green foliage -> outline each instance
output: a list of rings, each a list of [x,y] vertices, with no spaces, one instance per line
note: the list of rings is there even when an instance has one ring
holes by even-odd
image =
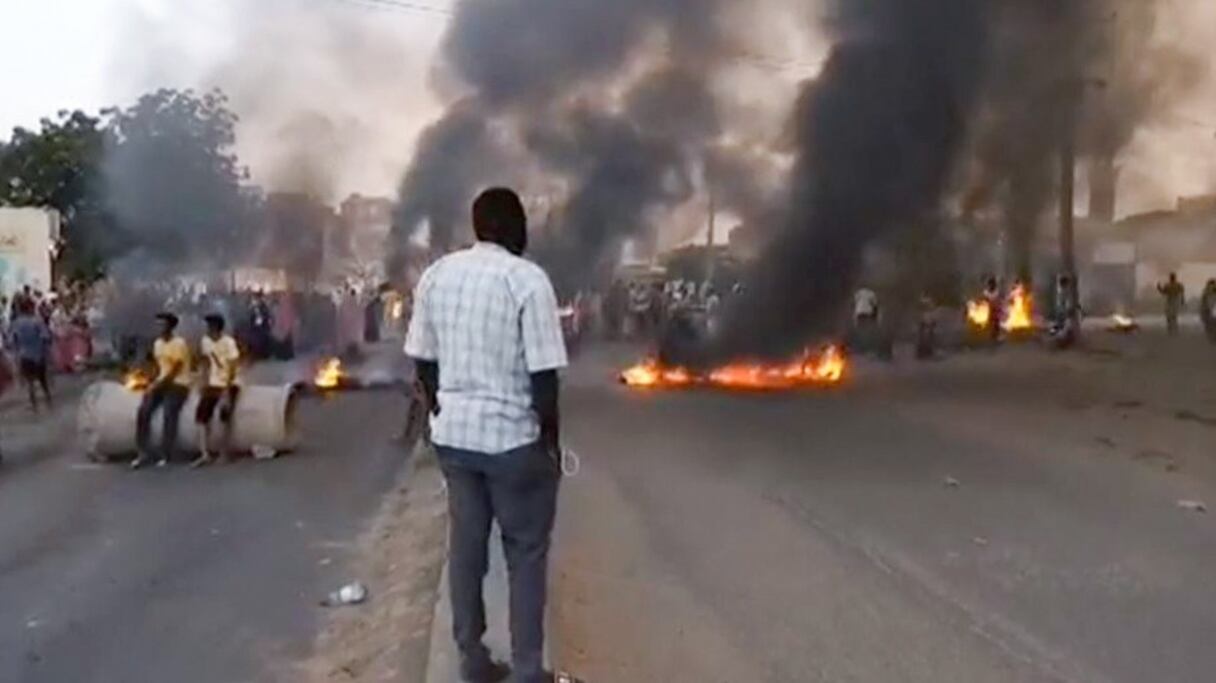
[[[88,279],[97,275],[102,263],[114,247],[105,243],[112,230],[104,206],[101,187],[101,167],[107,144],[107,134],[99,119],[79,111],[59,113],[56,119],[43,119],[39,131],[17,128],[8,143],[0,146],[0,204],[22,207],[51,207],[57,209],[64,219],[60,269],[74,279]]]
[[[64,224],[59,273],[73,279],[91,279],[104,274],[107,265],[137,250],[166,265],[204,256],[220,263],[239,254],[259,209],[257,193],[241,184],[247,177],[234,152],[236,119],[221,92],[203,94],[165,89],[144,96],[127,109],[106,109],[96,118],[79,111],[59,113],[56,119],[44,119],[38,131],[16,128],[8,142],[0,141],[0,204],[15,206],[50,206],[62,212]]]
[[[225,95],[216,91],[200,96],[191,91],[162,90],[146,95],[128,109],[103,111],[113,141],[104,168],[109,206],[123,227],[141,248],[161,262],[183,262],[204,256],[215,262],[225,262],[238,254],[254,210],[250,194],[241,187],[245,176],[234,152],[236,117],[227,107]]]

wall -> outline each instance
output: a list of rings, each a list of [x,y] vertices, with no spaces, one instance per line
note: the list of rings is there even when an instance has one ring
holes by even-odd
[[[0,208],[0,292],[11,294],[25,285],[42,290],[49,289],[52,284],[51,257],[52,248],[58,236],[59,216],[54,210],[31,208]]]

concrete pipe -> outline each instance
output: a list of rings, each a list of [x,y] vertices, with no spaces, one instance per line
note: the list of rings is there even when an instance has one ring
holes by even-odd
[[[77,417],[78,438],[81,447],[91,459],[108,460],[132,456],[136,451],[136,428],[138,412],[144,394],[114,382],[98,382],[89,387],[82,398]],[[292,386],[244,386],[241,392],[234,415],[232,447],[234,451],[247,453],[256,450],[268,449],[281,454],[293,450],[297,446],[294,421],[296,393]],[[182,411],[179,426],[178,448],[184,453],[197,453],[199,429],[195,422],[195,413],[200,397],[196,389],[191,394]],[[159,411],[152,419],[153,444],[160,445],[163,420]],[[213,429],[213,436],[218,436],[218,429]]]

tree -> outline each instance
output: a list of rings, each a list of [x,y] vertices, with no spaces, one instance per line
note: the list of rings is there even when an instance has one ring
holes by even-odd
[[[107,258],[121,249],[111,218],[106,212],[101,184],[101,168],[107,145],[107,132],[101,127],[99,119],[78,111],[63,111],[54,119],[43,119],[39,132],[17,127],[8,143],[0,143],[0,204],[22,207],[53,207],[63,216],[63,250],[60,256],[60,272],[72,278],[94,278]]]
[[[227,107],[227,98],[218,90],[197,96],[193,91],[162,90],[143,96],[135,105],[123,110],[113,109],[104,111],[110,143],[104,166],[108,203],[122,227],[148,256],[164,264],[225,265],[248,248],[250,228],[256,219],[252,194],[241,186],[247,175],[233,151],[237,118]]]

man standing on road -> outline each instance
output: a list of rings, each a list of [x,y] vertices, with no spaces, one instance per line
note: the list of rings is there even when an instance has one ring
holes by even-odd
[[[231,456],[232,426],[233,417],[240,390],[239,371],[240,353],[235,339],[224,332],[225,319],[212,313],[204,318],[208,330],[200,343],[201,358],[205,366],[204,371],[205,382],[195,416],[196,423],[199,427],[200,456],[193,462],[192,467],[201,467],[212,463],[210,447],[212,442],[211,425],[218,409],[222,430],[220,452],[220,463],[227,463]]]
[[[510,579],[510,614],[514,679],[519,683],[549,683],[554,677],[542,669],[548,555],[561,474],[558,407],[559,371],[567,362],[553,286],[541,268],[521,258],[527,247],[527,220],[520,198],[508,188],[485,191],[472,206],[477,244],[435,262],[417,286],[416,305],[404,350],[415,361],[432,410],[432,439],[448,484],[450,523],[449,573],[455,638],[460,654],[462,679],[474,683],[504,680],[509,672],[505,666],[494,662],[482,641],[486,627],[482,588],[488,565],[488,541],[494,519],[500,526]]]
[[[48,372],[52,340],[52,336],[48,327],[37,314],[35,305],[32,300],[22,299],[16,319],[11,323],[10,335],[14,352],[17,358],[20,377],[27,388],[31,409],[35,414],[38,410],[37,389],[41,387],[47,408],[51,408],[51,397]]]
[[[172,313],[161,313],[157,317],[161,324],[161,332],[153,347],[153,355],[158,371],[157,378],[144,394],[137,418],[137,443],[139,454],[132,464],[132,469],[138,469],[154,461],[158,467],[166,465],[173,456],[176,446],[180,414],[189,394],[191,383],[190,373],[191,355],[189,347],[183,338],[175,334],[180,319]],[[151,421],[157,410],[163,410],[162,449],[157,457],[150,452]]]
[[[1216,343],[1216,279],[1209,279],[1205,285],[1200,302],[1200,316],[1206,335],[1210,341]]]
[[[1176,273],[1171,272],[1167,282],[1158,284],[1158,291],[1164,297],[1165,305],[1165,313],[1167,325],[1167,331],[1170,336],[1177,336],[1179,328],[1178,321],[1179,315],[1185,304],[1185,288],[1178,279]]]

